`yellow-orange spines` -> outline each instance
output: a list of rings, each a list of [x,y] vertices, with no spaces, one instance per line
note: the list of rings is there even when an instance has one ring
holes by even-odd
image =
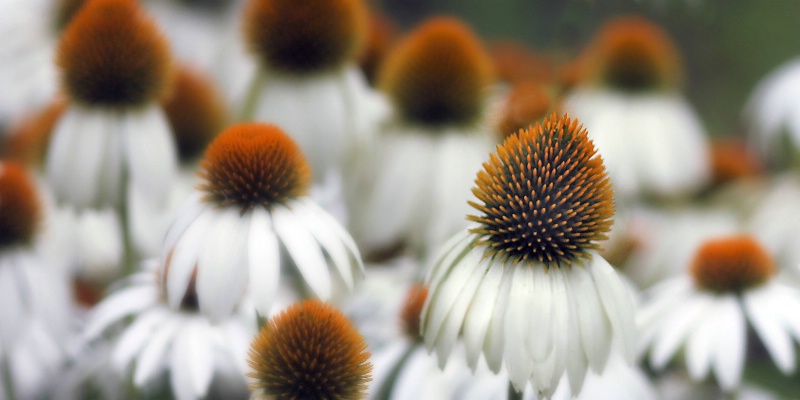
[[[357,53],[367,27],[368,12],[363,0],[250,0],[243,15],[244,34],[248,47],[259,59],[262,64],[272,69],[299,74],[323,71],[340,66],[354,57]]]
[[[207,193],[206,199],[224,207],[239,207],[243,212],[259,205],[268,208],[305,194],[311,184],[311,170],[298,145],[277,126],[257,123],[249,123],[235,125],[222,132],[208,147],[201,163],[200,177],[205,181],[199,187]]]
[[[88,0],[73,18],[63,33],[58,47],[56,61],[62,72],[62,83],[67,93],[73,101],[91,105],[113,107],[142,105],[156,100],[168,90],[171,77],[171,57],[167,42],[158,30],[154,22],[146,15],[136,0]]]
[[[185,67],[179,69],[175,76],[173,88],[169,97],[163,101],[163,107],[175,138],[179,157],[182,162],[194,162],[225,124],[227,113],[226,107],[220,95],[209,79],[197,72]]]
[[[345,400],[365,398],[372,368],[368,360],[370,356],[363,338],[342,313],[331,306],[316,300],[307,300],[289,308],[269,321],[261,330],[251,346],[248,361],[252,371],[247,375],[252,378],[251,389],[258,398],[279,399],[330,399]]]
[[[619,89],[631,91],[656,90],[673,87],[679,84],[681,79],[681,70],[678,52],[672,41],[664,31],[654,24],[640,17],[632,16],[617,18],[609,21],[601,28],[588,52],[586,67],[592,70],[586,74],[606,85]]]
[[[482,114],[488,89],[492,81],[492,66],[489,56],[471,30],[459,20],[441,17],[430,20],[419,27],[400,43],[389,55],[379,75],[379,87],[390,97],[401,117],[408,122],[424,125],[470,124],[479,120]]]
[[[402,326],[407,337],[417,342],[422,342],[422,337],[420,331],[420,315],[426,299],[428,295],[428,288],[420,284],[415,284],[408,291],[401,313],[401,318]]]
[[[704,289],[719,293],[739,292],[766,283],[774,274],[776,269],[774,261],[764,248],[753,238],[747,235],[739,235],[708,240],[698,249],[690,266],[690,272],[697,286]]]
[[[0,161],[0,249],[10,246],[30,244],[33,240],[40,221],[42,211],[39,195],[29,175],[21,165],[10,161]]]
[[[603,162],[582,126],[566,115],[560,118],[553,114],[541,123],[508,137],[490,157],[478,174],[473,192],[481,204],[470,202],[481,214],[467,218],[480,224],[471,231],[479,236],[476,246],[485,246],[485,255],[515,262],[529,260],[556,267],[569,265],[582,258],[589,258],[588,250],[599,248],[596,241],[604,239],[611,226],[614,212],[613,191]]]

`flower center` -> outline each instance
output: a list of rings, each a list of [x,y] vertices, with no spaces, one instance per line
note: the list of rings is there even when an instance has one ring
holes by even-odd
[[[419,284],[414,284],[409,290],[406,297],[405,302],[401,311],[401,322],[406,336],[416,342],[422,342],[422,337],[420,331],[420,315],[428,293],[427,287]]]
[[[405,121],[425,125],[469,124],[478,121],[482,115],[486,96],[492,79],[492,70],[490,58],[469,28],[460,21],[450,18],[437,18],[424,23],[402,41],[388,57],[380,73],[379,84],[397,106],[397,110]]]
[[[773,259],[759,243],[752,237],[745,235],[720,238],[706,241],[697,251],[691,264],[690,271],[698,287],[718,293],[739,292],[762,284],[769,280],[775,273],[776,267]]]
[[[248,361],[252,371],[248,375],[253,381],[251,389],[271,398],[282,399],[357,399],[365,397],[372,367],[364,340],[352,324],[343,314],[331,306],[316,300],[308,300],[292,306],[274,318],[263,327],[251,346]]]
[[[277,126],[253,123],[235,125],[222,132],[208,147],[201,165],[200,177],[206,181],[199,188],[207,193],[206,200],[214,202],[223,207],[238,206],[243,212],[259,205],[268,208],[305,194],[310,186],[311,170],[297,144]]]
[[[660,89],[676,86],[680,79],[680,69],[677,50],[667,34],[651,22],[638,17],[623,17],[608,22],[600,31],[590,51],[592,61],[588,67],[596,69],[597,79],[609,86],[617,89],[635,92]]]
[[[12,246],[29,244],[33,241],[42,214],[40,199],[31,179],[23,167],[15,162],[0,162],[0,249]]]
[[[207,78],[187,68],[181,68],[176,73],[172,93],[162,104],[176,141],[179,158],[183,163],[191,163],[196,161],[203,151],[224,125],[227,117],[226,107],[216,89]]]
[[[546,116],[548,112],[553,107],[553,101],[550,95],[544,90],[540,84],[532,81],[524,81],[514,86],[514,87],[506,102],[498,128],[502,138],[515,133],[526,128]]]
[[[70,21],[61,38],[58,49],[56,60],[62,71],[62,81],[68,94],[73,100],[91,105],[104,106],[133,106],[145,104],[155,100],[167,91],[171,77],[171,57],[167,42],[159,32],[155,23],[147,17],[136,0],[91,0],[84,5]]]
[[[299,73],[316,72],[337,67],[354,58],[358,51],[367,27],[367,9],[362,0],[250,0],[244,14],[244,34],[250,49],[265,66],[286,72]]]
[[[477,244],[486,246],[485,255],[515,262],[533,259],[550,266],[569,265],[581,258],[589,258],[588,250],[598,248],[596,241],[604,239],[611,226],[614,207],[611,185],[602,161],[583,127],[565,115],[560,119],[554,114],[543,122],[507,138],[490,157],[478,174],[473,192],[482,204],[470,202],[481,214],[467,217],[481,225],[471,230],[480,237]]]

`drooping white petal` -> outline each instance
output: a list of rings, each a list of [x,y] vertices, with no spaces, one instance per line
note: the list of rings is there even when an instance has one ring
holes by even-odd
[[[196,267],[207,236],[211,234],[214,225],[221,217],[218,211],[204,208],[195,218],[182,235],[176,238],[175,246],[171,251],[171,257],[166,278],[167,300],[171,307],[177,309],[182,301]],[[166,265],[167,254],[161,262]]]
[[[567,376],[571,393],[576,394],[580,393],[587,373],[588,366],[587,352],[584,348],[584,342],[582,338],[582,325],[579,317],[580,315],[578,310],[586,303],[592,303],[596,301],[596,293],[588,293],[577,290],[573,285],[574,280],[570,277],[576,271],[572,271],[573,273],[567,274],[565,278],[566,290],[568,294],[567,299],[567,323],[569,327],[565,335],[568,345],[565,359]],[[595,336],[594,340],[602,340],[602,338]],[[592,347],[602,347],[602,345],[595,345]]]
[[[542,265],[531,266],[534,270],[532,294],[536,297],[528,303],[530,316],[529,321],[530,326],[528,331],[540,333],[536,335],[532,335],[527,339],[526,346],[527,353],[535,362],[539,363],[546,359],[552,350],[552,341],[549,328],[554,310],[554,299],[551,293],[551,280],[548,274]]]
[[[716,317],[718,313],[715,306],[706,313],[705,317],[698,319],[698,325],[688,339],[685,349],[685,354],[687,369],[692,379],[696,381],[702,381],[707,376],[716,346],[718,331],[718,321]]]
[[[738,301],[732,296],[728,296],[720,300],[717,309],[718,313],[717,318],[718,324],[716,328],[715,357],[714,363],[717,380],[722,388],[728,390],[737,387],[740,381],[744,364],[746,345],[746,322]]]
[[[462,290],[467,284],[472,274],[479,265],[479,260],[474,256],[471,257],[472,252],[468,252],[466,256],[462,259],[457,261],[450,269],[449,273],[439,287],[432,285],[429,288],[429,292],[427,301],[428,309],[421,315],[423,327],[423,337],[426,345],[429,349],[434,346],[439,337],[440,331],[444,328],[444,324],[448,315],[457,301]],[[459,325],[463,321],[458,321]]]
[[[348,254],[347,247],[337,234],[334,227],[329,226],[336,221],[325,221],[320,219],[319,215],[306,209],[306,205],[309,201],[297,203],[298,209],[290,211],[296,216],[314,237],[330,258],[332,263],[336,268],[346,285],[348,290],[352,291],[354,287],[353,267],[351,263],[351,258]]]
[[[137,359],[133,380],[135,386],[141,387],[163,369],[166,365],[166,354],[172,344],[176,332],[180,325],[179,321],[171,319],[167,319],[161,325],[157,327],[153,333]]]
[[[26,307],[23,296],[24,285],[28,282],[20,282],[19,278],[20,274],[15,265],[5,263],[0,260],[0,299],[2,306],[0,306],[0,347],[11,347],[16,340],[24,324]]]
[[[449,273],[452,266],[458,263],[471,250],[471,246],[468,242],[473,239],[466,230],[453,236],[443,247],[443,252],[442,250],[434,260],[437,260],[427,273],[425,280],[431,289],[438,287],[445,276]]]
[[[84,330],[84,335],[85,340],[93,340],[104,331],[112,324],[121,320],[127,316],[136,313],[153,305],[157,299],[157,290],[151,286],[132,286],[121,290],[113,294],[96,306],[92,311],[90,319]]]
[[[507,309],[509,301],[509,295],[513,280],[513,266],[505,265],[501,263],[492,263],[491,260],[487,268],[503,268],[503,275],[496,301],[495,310],[488,325],[489,326],[484,340],[483,349],[487,364],[492,372],[497,373],[501,370],[503,358],[504,340],[504,313],[500,311]],[[519,350],[524,352],[524,349]]]
[[[583,267],[574,268],[568,276],[570,289],[575,293],[580,293],[582,299],[594,299],[578,304],[577,309],[579,325],[578,330],[583,350],[591,368],[596,372],[601,372],[609,355],[612,339],[611,326],[602,309],[602,305],[589,272]]]
[[[126,162],[130,182],[138,188],[157,204],[166,201],[177,171],[177,152],[169,124],[159,105],[155,104],[140,111],[129,111],[124,113],[124,130],[122,134],[126,150]]]
[[[280,251],[277,237],[273,230],[271,218],[266,210],[257,206],[252,212],[248,244],[248,267],[249,271],[248,290],[249,296],[260,316],[268,317],[279,285],[281,272]]]
[[[330,299],[332,290],[330,274],[327,263],[323,255],[319,245],[311,234],[297,218],[287,210],[277,206],[272,212],[274,229],[290,256],[292,261],[305,281],[318,297],[324,301]]]
[[[634,319],[635,313],[634,305],[627,288],[615,271],[602,256],[594,253],[589,269],[596,284],[596,288],[606,314],[609,318],[614,334],[618,339],[623,355],[631,364],[635,357],[636,335],[636,327]]]
[[[241,217],[237,209],[233,208],[224,211],[215,222],[213,228],[203,241],[203,248],[198,261],[196,285],[199,309],[215,321],[219,321],[231,314],[245,292],[248,276],[248,270],[245,251],[248,243],[247,238],[249,231],[249,220]]]
[[[183,397],[177,396],[179,400],[189,400],[206,397],[214,371],[214,357],[211,339],[208,334],[210,327],[207,321],[200,319],[194,319],[183,326],[176,335],[171,352],[171,385],[175,393],[182,393]]]
[[[794,371],[795,367],[794,347],[790,335],[784,327],[776,310],[786,305],[778,303],[772,301],[769,284],[759,288],[750,290],[741,297],[748,318],[759,337],[779,369],[787,375]]]
[[[535,296],[544,295],[533,291],[535,277],[533,271],[538,266],[516,266],[508,298],[508,307],[504,310],[504,330],[505,335],[504,352],[505,366],[509,375],[509,379],[518,391],[524,390],[533,367],[533,363],[525,349],[527,341],[531,334],[536,335],[537,331],[530,331],[530,325],[528,317],[530,311],[529,304],[534,301]]]
[[[212,206],[210,203],[202,201],[204,194],[196,190],[184,201],[176,215],[174,220],[168,229],[164,237],[161,256],[162,264],[179,239],[183,236],[185,232],[206,209]]]
[[[339,223],[336,219],[309,199],[301,200],[305,206],[320,223],[335,233],[339,240],[344,246],[348,254],[350,262],[350,273],[353,278],[363,278],[364,274],[364,267],[360,252],[355,242],[349,233]]]
[[[483,344],[490,321],[495,310],[495,306],[504,273],[504,269],[498,265],[493,268],[488,268],[478,288],[466,314],[462,333],[465,347],[467,362],[470,367],[474,371],[477,365]]]
[[[705,317],[714,307],[716,300],[707,295],[696,294],[690,301],[686,301],[683,307],[673,309],[669,315],[665,317],[665,321],[669,321],[668,329],[664,329],[653,345],[651,356],[651,365],[658,370],[664,367],[696,326],[698,321]]]
[[[154,329],[165,321],[169,316],[166,310],[157,308],[142,314],[130,325],[118,339],[111,356],[111,362],[117,371],[125,371],[132,361],[142,348],[149,340]]]

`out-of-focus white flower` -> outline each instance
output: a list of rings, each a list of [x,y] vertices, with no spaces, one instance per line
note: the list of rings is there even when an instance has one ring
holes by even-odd
[[[776,267],[772,258],[751,236],[727,236],[706,241],[688,264],[688,274],[661,283],[648,291],[649,299],[642,307],[638,320],[641,331],[640,349],[649,351],[651,367],[662,370],[682,346],[689,375],[694,381],[703,381],[712,370],[719,385],[726,391],[736,390],[740,385],[746,356],[748,326],[751,326],[780,371],[787,375],[795,371],[794,341],[800,340],[800,317],[794,312],[800,305],[800,291],[775,279]]]
[[[800,206],[797,201],[800,196],[800,176],[794,173],[788,173],[768,180],[766,187],[762,187],[754,208],[749,214],[746,220],[746,227],[765,247],[776,259],[777,264],[785,267],[782,271],[795,278],[800,278]]]
[[[196,272],[199,309],[216,320],[227,317],[245,295],[250,297],[259,313],[267,316],[284,274],[292,276],[296,287],[310,290],[323,301],[331,299],[337,282],[343,282],[347,290],[352,290],[356,281],[361,279],[364,271],[358,250],[349,235],[337,221],[313,202],[306,194],[310,183],[309,168],[298,146],[279,128],[273,125],[253,124],[239,124],[231,127],[219,135],[209,147],[200,172],[203,182],[189,198],[166,234],[162,254],[162,263],[169,265],[165,283],[168,304],[175,307],[179,304],[188,285]],[[340,280],[333,277],[330,269],[335,269]]]
[[[490,369],[496,373],[505,368],[515,388],[520,391],[530,382],[534,391],[548,397],[552,395],[563,375],[567,376],[572,394],[579,394],[589,369],[599,373],[603,371],[615,341],[628,363],[633,361],[635,340],[634,304],[626,286],[607,261],[597,254],[598,243],[609,230],[614,211],[611,186],[602,161],[581,125],[565,116],[560,119],[553,115],[543,123],[506,139],[479,172],[474,192],[479,202],[471,203],[481,214],[468,217],[477,224],[470,231],[456,235],[443,248],[426,279],[430,292],[421,319],[422,331],[426,345],[435,350],[443,366],[459,338],[463,338],[468,364],[474,369],[483,354]]]
[[[793,59],[782,65],[758,82],[746,103],[744,110],[744,116],[749,126],[752,144],[766,160],[771,159],[787,143],[783,140],[783,135],[788,133],[788,138],[795,149],[800,148],[800,94],[800,59]]]

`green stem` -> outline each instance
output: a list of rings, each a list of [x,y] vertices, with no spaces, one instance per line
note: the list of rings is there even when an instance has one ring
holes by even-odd
[[[508,400],[522,400],[523,398],[523,392],[519,391],[516,390],[514,386],[511,382],[509,382],[508,387],[508,397],[507,395]]]
[[[2,378],[5,384],[4,386],[6,398],[9,400],[15,400],[13,382],[8,358],[3,357],[2,366]]]
[[[419,344],[411,343],[402,356],[392,368],[381,385],[376,397],[377,400],[389,400],[393,389],[402,368],[415,350],[418,348]]]
[[[258,68],[251,84],[248,90],[247,96],[238,119],[239,122],[244,122],[252,120],[254,118],[256,107],[258,103],[260,93],[266,81],[266,73],[263,68]]]

